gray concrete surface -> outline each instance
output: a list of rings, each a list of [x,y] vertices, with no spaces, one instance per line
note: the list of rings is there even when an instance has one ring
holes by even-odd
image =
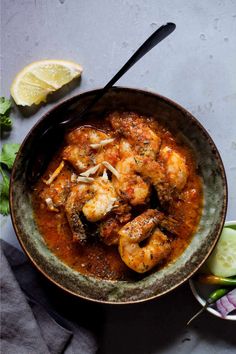
[[[1,95],[8,96],[11,83],[17,72],[30,62],[47,58],[55,58],[73,60],[83,65],[84,71],[80,86],[65,94],[66,98],[83,91],[103,86],[123,64],[135,50],[156,28],[167,22],[175,22],[177,26],[176,31],[141,60],[119,81],[119,85],[151,90],[171,98],[192,112],[208,131],[217,145],[223,160],[227,175],[229,190],[229,199],[227,220],[236,219],[236,127],[235,119],[236,99],[236,0],[97,0],[1,0]],[[101,353],[189,353],[200,354],[209,353],[226,354],[235,352],[235,324],[216,319],[207,314],[198,319],[192,327],[185,329],[185,321],[198,307],[186,284],[175,292],[160,300],[130,308],[105,308],[103,314],[104,322],[98,324],[101,328]],[[14,127],[7,141],[20,142],[42,114],[57,103],[51,101],[31,117],[24,117],[16,106],[12,115],[14,119]],[[9,216],[2,219],[2,237],[12,244],[18,246]],[[95,321],[91,313],[91,321]]]

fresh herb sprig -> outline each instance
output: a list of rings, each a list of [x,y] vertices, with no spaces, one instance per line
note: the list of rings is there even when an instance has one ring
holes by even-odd
[[[10,114],[11,106],[11,102],[10,100],[3,97],[0,97],[0,128],[1,132],[10,130],[12,127],[12,122],[9,116]]]
[[[8,215],[9,213],[9,188],[10,184],[9,173],[13,167],[14,161],[20,145],[18,144],[4,144],[2,148],[2,151],[0,155],[0,173],[2,177],[2,179],[0,183],[0,213],[3,215]]]

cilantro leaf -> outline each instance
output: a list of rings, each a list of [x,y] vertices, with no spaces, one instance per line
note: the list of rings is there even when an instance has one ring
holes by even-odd
[[[9,190],[10,182],[9,178],[3,171],[1,167],[0,166],[0,171],[2,176],[2,180],[0,183],[0,213],[3,215],[8,215],[9,213]]]
[[[1,165],[0,166],[0,172],[2,179],[0,182],[0,213],[4,215],[9,214],[9,191],[10,181],[8,176],[4,172]],[[9,169],[13,168],[14,159],[15,161],[16,154],[19,148],[19,144],[4,144],[1,151],[0,156],[0,164],[4,165]],[[11,118],[10,120],[9,116],[9,112],[11,107],[11,101],[0,96],[0,122],[1,134],[3,130],[10,130],[12,126]]]
[[[0,163],[1,163],[5,164],[10,170],[13,166],[13,164],[20,145],[18,144],[4,144],[2,148],[2,151],[0,155]]]
[[[0,167],[0,173],[2,176],[2,180],[0,183],[0,213],[4,215],[10,214],[9,213],[9,188],[10,182],[9,178],[4,172],[1,166]],[[15,158],[17,152],[19,148],[19,144],[4,144],[2,148],[2,151],[0,155],[0,163],[4,164],[5,165],[10,169],[14,166],[13,165]]]
[[[0,97],[0,114],[3,115],[10,110],[11,106],[11,102],[10,100],[3,97]]]
[[[9,116],[11,107],[11,102],[10,100],[3,97],[0,97],[0,125],[1,137],[3,132],[11,129],[12,128],[12,124],[11,120]]]
[[[12,122],[10,118],[4,115],[0,115],[0,129],[9,130],[12,128]]]

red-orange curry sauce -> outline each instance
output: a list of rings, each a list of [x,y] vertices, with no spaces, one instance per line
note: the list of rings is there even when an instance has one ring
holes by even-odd
[[[83,274],[99,278],[111,280],[133,280],[138,279],[143,276],[129,269],[122,260],[119,254],[117,245],[108,246],[101,241],[98,234],[98,223],[87,223],[83,216],[81,217],[87,231],[90,235],[86,244],[82,245],[72,240],[72,235],[64,209],[60,208],[56,211],[49,211],[45,201],[42,196],[48,187],[45,182],[58,166],[62,160],[61,154],[65,142],[55,157],[50,163],[44,174],[34,187],[32,195],[33,205],[36,223],[48,247],[58,258],[77,271]],[[175,235],[168,234],[171,240],[172,251],[166,260],[151,270],[153,272],[178,258],[187,247],[198,226],[201,215],[203,195],[201,178],[198,174],[194,155],[189,146],[178,137],[174,136],[167,128],[159,124],[155,125],[152,120],[146,120],[154,131],[157,126],[163,142],[180,152],[185,158],[189,171],[189,175],[185,187],[169,206],[167,210],[163,210],[158,206],[159,209],[172,216],[179,221],[175,231]],[[71,177],[74,172],[73,167],[66,163],[56,180],[54,180],[50,186],[51,189],[57,198],[57,188],[61,181],[66,180],[70,183]],[[112,129],[104,119],[101,125],[101,121],[92,120],[89,124],[93,127],[97,127],[105,132]],[[156,197],[152,194],[150,203],[135,210],[134,215],[137,215],[149,208],[153,208],[152,204]]]

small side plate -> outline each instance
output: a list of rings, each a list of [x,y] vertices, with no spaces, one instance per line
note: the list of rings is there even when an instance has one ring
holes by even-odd
[[[219,287],[218,286],[208,285],[197,282],[190,278],[189,283],[190,287],[193,294],[197,300],[200,304],[200,305],[204,306],[206,302],[206,300],[209,296],[211,292],[212,292]],[[236,321],[236,314],[234,315],[229,314],[225,317],[222,317],[222,316],[216,308],[211,307],[207,307],[207,311],[213,315],[222,319],[228,320],[232,320]],[[236,221],[226,221],[224,226],[227,227],[231,228],[236,230]]]

